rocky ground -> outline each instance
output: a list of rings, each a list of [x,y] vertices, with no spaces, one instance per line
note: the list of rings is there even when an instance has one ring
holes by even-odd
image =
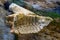
[[[21,34],[17,35],[19,34],[14,34],[15,35],[15,39],[12,38],[14,38],[13,33],[12,35],[9,31],[11,29],[7,28],[8,27],[4,25],[7,25],[5,23],[5,19],[4,19],[6,15],[9,15],[11,13],[7,11],[2,7],[0,5],[0,40],[60,40],[60,18],[55,18],[54,21],[53,21],[47,26],[42,29],[39,33],[31,34],[26,34],[22,35],[24,34]],[[4,22],[3,23],[3,21],[4,21]]]

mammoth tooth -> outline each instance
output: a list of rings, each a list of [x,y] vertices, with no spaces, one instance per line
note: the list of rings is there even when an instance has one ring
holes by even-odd
[[[28,34],[28,33],[37,33],[42,30],[41,29],[43,29],[43,27],[47,26],[53,19],[49,17],[45,17],[45,16],[39,16],[39,15],[37,15],[34,13],[22,7],[21,7],[18,5],[14,3],[12,3],[9,8],[14,12],[14,14],[7,16],[7,19],[9,19],[12,18],[13,19],[13,21],[9,20],[10,22],[14,22],[12,23],[12,27],[14,30],[15,33],[18,33],[18,34],[21,33],[21,34]],[[9,17],[11,17],[9,18]],[[12,18],[13,17],[13,18]],[[8,20],[7,21],[8,21]],[[9,22],[8,23],[9,23]]]

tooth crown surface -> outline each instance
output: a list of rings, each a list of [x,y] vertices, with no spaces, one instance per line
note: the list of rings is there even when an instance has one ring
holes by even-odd
[[[8,20],[14,23],[11,25],[14,25],[14,29],[15,33],[27,34],[30,33],[38,33],[42,28],[43,30],[43,27],[47,26],[53,19],[49,17],[41,16],[39,16],[32,12],[17,5],[13,3],[10,5],[10,9],[12,9],[12,11],[16,14],[13,14],[6,17],[9,18],[14,17],[12,18],[13,20],[14,21]],[[14,5],[14,6],[13,7],[13,5]]]

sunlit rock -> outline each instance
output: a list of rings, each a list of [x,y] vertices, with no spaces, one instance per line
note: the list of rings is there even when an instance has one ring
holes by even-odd
[[[0,5],[2,5],[3,7],[4,0],[0,0]]]
[[[13,3],[12,3],[9,8],[11,9],[9,10],[12,10],[15,14],[10,15],[6,17],[7,21],[6,21],[9,25],[10,23],[11,28],[11,32],[14,32],[18,34],[20,33],[22,34],[35,33],[39,33],[37,32],[42,31],[40,30],[44,28],[43,27],[47,26],[53,19],[49,17],[41,16],[37,15],[34,13],[30,11],[19,6]]]
[[[28,0],[30,1],[25,0],[24,2],[28,5],[30,5],[32,7],[37,10],[48,10],[46,9],[50,10],[51,8],[51,10],[57,6],[57,3],[55,3],[60,1],[58,0]],[[30,6],[26,6],[28,7]]]

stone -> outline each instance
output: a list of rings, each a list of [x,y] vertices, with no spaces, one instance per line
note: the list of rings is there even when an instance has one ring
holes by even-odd
[[[9,12],[6,11],[6,9],[5,11],[3,7],[0,7],[0,40],[13,40],[14,39],[14,35],[10,33],[10,30],[8,26],[6,26],[5,22],[5,18],[6,16]]]

